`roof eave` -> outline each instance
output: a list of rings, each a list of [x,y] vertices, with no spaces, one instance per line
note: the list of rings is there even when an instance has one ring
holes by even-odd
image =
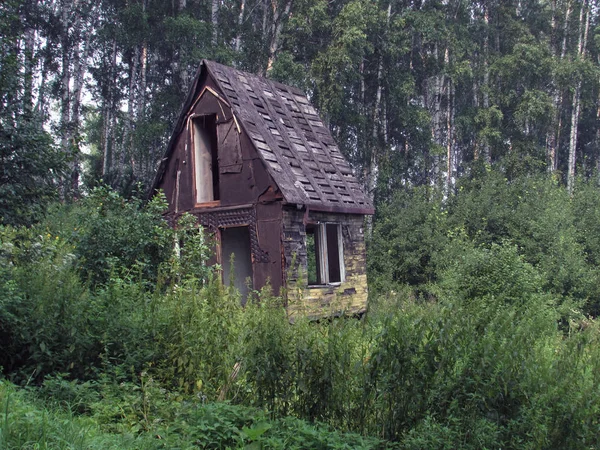
[[[375,213],[375,209],[370,206],[363,206],[359,207],[353,206],[332,206],[328,205],[307,203],[308,204],[301,204],[301,207],[307,208],[311,211],[320,212],[330,213],[345,214],[368,215],[372,215]],[[298,204],[290,203],[286,202],[285,204],[289,206],[293,206]]]

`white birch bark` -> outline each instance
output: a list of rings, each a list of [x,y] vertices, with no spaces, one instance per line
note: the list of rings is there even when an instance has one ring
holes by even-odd
[[[145,110],[147,79],[148,53],[148,41],[144,38],[141,46],[140,65],[139,90],[137,107],[136,116],[138,120],[143,117]],[[142,4],[143,12],[145,13],[147,5],[147,0],[143,0]]]
[[[212,41],[213,45],[217,45],[218,39],[218,22],[219,4],[219,0],[211,0],[211,13],[212,35]]]
[[[87,33],[81,49],[75,48],[74,69],[74,74],[72,98],[70,124],[70,132],[69,136],[73,152],[73,158],[71,166],[71,192],[76,198],[79,193],[80,157],[79,144],[81,102],[84,84],[85,73],[87,72],[89,59],[91,55],[91,46],[90,44],[94,23],[90,23],[90,29]]]
[[[483,91],[482,106],[487,112],[490,106],[489,97],[489,20],[489,9],[486,1],[484,4],[484,22],[485,28],[483,52],[484,52],[483,71],[484,69],[483,78]],[[482,155],[486,164],[491,164],[491,155],[489,143],[487,137],[486,138],[482,150]]]
[[[447,162],[445,186],[445,197],[449,196],[454,184],[457,163],[456,158],[454,140],[454,127],[455,107],[454,98],[455,90],[453,82],[451,78],[447,77],[447,84],[445,89],[447,98],[446,117],[446,154]],[[447,48],[445,60],[446,64],[449,64],[449,53]]]
[[[29,26],[23,17],[21,19],[26,25],[24,32],[24,66],[23,105],[25,113],[28,115],[33,112],[33,82],[34,66],[36,65],[35,50],[35,30]]]
[[[568,162],[567,185],[568,193],[573,194],[575,177],[576,161],[577,134],[580,114],[580,101],[582,81],[578,77],[572,99],[571,126],[569,144],[569,157]],[[582,62],[585,58],[586,48],[589,29],[590,15],[588,0],[584,0],[581,6],[579,21],[579,35],[577,53],[577,59]]]
[[[61,149],[66,152],[69,144],[70,112],[70,94],[71,72],[71,49],[69,32],[70,26],[70,19],[71,11],[66,4],[67,2],[63,0],[60,4],[60,19],[61,27],[60,31],[61,53],[61,72],[60,81],[61,103],[60,125],[61,129]]]
[[[234,40],[234,51],[239,52],[241,48],[241,42],[242,28],[244,17],[245,8],[246,0],[241,0],[240,7],[240,11],[238,17],[237,24],[238,26],[236,36]]]
[[[271,36],[269,48],[269,55],[266,72],[268,73],[272,68],[281,43],[281,34],[286,16],[287,18],[291,10],[293,0],[287,0],[284,7],[283,11],[281,11],[277,0],[271,0],[271,3],[273,15],[273,20],[271,28]]]
[[[104,109],[103,138],[102,142],[103,150],[103,164],[102,175],[106,176],[112,171],[112,141],[112,128],[113,120],[112,113],[115,82],[114,69],[116,67],[117,57],[117,44],[116,39],[113,38],[111,60],[111,70],[112,74],[109,81],[107,96],[104,100],[103,111]]]
[[[558,167],[558,146],[560,141],[561,119],[562,96],[559,87],[555,85],[553,88],[553,116],[550,128],[547,137],[547,149],[548,171],[552,173],[556,171]],[[562,39],[560,55],[557,55],[557,50],[553,44],[552,49],[555,57],[559,57],[560,62],[564,61],[566,50],[569,21],[572,8],[572,1],[568,0],[562,30]],[[555,17],[556,13],[554,11],[552,22],[553,34],[556,27],[556,21]],[[556,1],[553,1],[553,8],[556,9]]]
[[[138,68],[141,50],[139,45],[136,45],[133,54],[130,68],[127,101],[127,113],[125,118],[122,147],[118,160],[116,171],[117,180],[114,184],[119,185],[126,170],[125,166],[128,158],[133,162],[132,156],[133,150],[133,138],[132,134],[133,126],[136,120],[136,88],[139,84],[138,77]],[[135,166],[132,163],[132,170]]]
[[[368,149],[368,165],[365,178],[367,190],[367,195],[372,204],[374,203],[379,171],[379,154],[378,156],[379,135],[381,127],[381,109],[383,89],[383,55],[380,54],[378,63],[377,76],[377,89],[372,112],[372,124],[370,148]],[[366,234],[371,237],[373,227],[372,216],[366,216]],[[388,4],[386,19],[386,35],[391,16],[391,9],[392,5],[390,1]]]

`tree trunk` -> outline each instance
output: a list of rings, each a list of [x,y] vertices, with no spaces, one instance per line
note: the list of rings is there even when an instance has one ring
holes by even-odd
[[[119,155],[115,185],[120,185],[125,169],[125,165],[128,158],[132,154],[133,146],[133,140],[132,133],[133,125],[136,120],[136,88],[139,84],[138,77],[138,67],[140,56],[140,46],[136,45],[130,65],[129,81],[127,103],[127,112],[125,119],[121,154]]]
[[[447,97],[446,114],[446,142],[447,164],[447,170],[445,184],[445,195],[449,196],[454,184],[456,168],[456,156],[454,150],[454,121],[455,111],[454,98],[455,90],[453,82],[451,78],[447,77],[446,93]],[[449,64],[449,53],[447,48],[445,60],[446,64]]]
[[[102,175],[105,177],[110,174],[112,167],[112,143],[112,124],[113,122],[112,113],[114,106],[114,91],[116,79],[117,48],[117,44],[116,39],[113,39],[111,57],[111,75],[108,81],[108,86],[106,94],[106,98],[104,98],[103,113],[104,122],[103,123],[103,137],[102,141],[103,151],[103,164]]]
[[[483,68],[484,71],[483,76],[483,90],[482,107],[488,112],[490,107],[489,96],[489,20],[489,10],[487,2],[484,3],[484,22],[485,28],[483,50],[484,55]],[[486,136],[482,149],[482,155],[486,164],[491,164],[491,155],[489,142]]]
[[[212,42],[216,47],[218,40],[218,22],[219,4],[219,0],[211,0],[211,13],[212,35]]]
[[[576,159],[577,135],[580,111],[580,99],[582,82],[580,76],[578,78],[572,100],[571,125],[569,145],[569,158],[568,163],[567,186],[568,191],[571,195],[573,193],[575,177]],[[590,13],[588,6],[588,0],[584,0],[581,6],[579,21],[579,34],[577,54],[577,59],[582,62],[585,58],[586,48],[589,29]]]
[[[268,73],[272,68],[281,43],[281,34],[284,23],[284,19],[288,17],[290,12],[293,0],[287,0],[282,15],[277,0],[271,0],[273,15],[273,20],[271,30],[271,36],[269,48],[269,55],[266,72]]]
[[[549,131],[547,137],[547,149],[548,171],[552,173],[556,171],[558,167],[558,147],[560,143],[561,116],[562,98],[559,86],[555,84],[553,88],[554,92],[553,97],[553,115]],[[568,0],[562,32],[562,42],[560,52],[559,61],[561,62],[565,59],[568,30],[568,26],[570,15],[572,10],[571,5],[571,1]],[[553,13],[552,27],[554,36],[556,25],[555,13]],[[552,45],[553,57],[558,57],[556,45]],[[553,8],[556,9],[556,1],[553,1]]]
[[[144,116],[146,99],[147,77],[148,53],[148,43],[145,37],[142,42],[141,48],[140,63],[140,80],[138,100],[136,115],[138,120]],[[142,5],[144,14],[147,6],[147,0],[143,0]]]
[[[35,108],[35,114],[39,128],[42,129],[46,119],[46,92],[47,72],[48,62],[45,57],[42,62],[42,67],[40,73],[40,79],[37,100]]]
[[[61,147],[63,152],[67,152],[69,143],[70,127],[70,88],[71,76],[70,57],[71,49],[69,32],[70,26],[69,20],[70,12],[64,1],[61,4],[61,25],[60,32],[61,54],[61,77],[60,86],[61,108],[60,122],[61,134]]]
[[[81,51],[76,46],[74,56],[74,66],[73,70],[74,76],[72,98],[70,124],[70,135],[73,158],[71,165],[71,192],[74,197],[78,197],[79,193],[80,159],[79,141],[80,125],[81,101],[84,83],[84,78],[88,68],[88,62],[91,55],[91,39],[95,25],[95,19],[89,23],[89,28],[85,34],[85,38]]]
[[[595,147],[596,168],[597,183],[600,184],[600,127],[596,128],[594,147]],[[600,93],[599,91],[596,106],[597,106],[596,111],[596,123],[600,123]],[[600,57],[598,62],[600,65]]]
[[[383,55],[380,52],[377,71],[377,87],[375,101],[372,112],[372,120],[371,141],[368,150],[368,166],[365,179],[367,190],[367,196],[373,205],[375,202],[375,193],[377,186],[379,167],[378,163],[379,158],[378,151],[380,145],[381,115],[381,110],[383,87],[383,64],[384,60]],[[372,216],[366,216],[366,234],[371,237],[373,227]],[[392,5],[390,1],[387,10],[385,34],[387,34],[391,15],[391,9]]]
[[[237,25],[238,25],[236,36],[234,40],[234,48],[235,52],[239,52],[241,48],[241,42],[242,28],[244,16],[245,6],[246,0],[241,0],[240,7],[240,11],[238,17]]]
[[[35,50],[35,30],[28,25],[26,20],[25,22],[24,41],[24,68],[23,91],[23,107],[24,111],[27,116],[31,115],[33,111],[33,80],[34,66],[36,65]],[[21,21],[25,21],[23,17]]]

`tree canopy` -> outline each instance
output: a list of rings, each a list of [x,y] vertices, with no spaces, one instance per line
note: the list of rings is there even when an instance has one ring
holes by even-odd
[[[0,30],[2,42],[1,116],[4,177],[12,177],[19,170],[21,183],[6,181],[14,195],[39,199],[47,193],[44,189],[54,183],[63,198],[75,197],[101,181],[129,196],[138,182],[148,187],[190,83],[202,58],[208,58],[295,85],[306,91],[328,123],[340,145],[377,204],[388,200],[403,186],[435,185],[448,195],[456,190],[457,180],[481,166],[500,168],[509,176],[549,172],[572,191],[576,176],[594,177],[600,165],[600,98],[597,36],[598,8],[596,0],[449,1],[281,0],[180,0],[169,2],[150,0],[76,0],[11,0],[3,3]],[[19,162],[24,154],[35,155],[20,169]],[[15,210],[6,196],[5,210]],[[60,162],[67,163],[67,170],[59,170]]]

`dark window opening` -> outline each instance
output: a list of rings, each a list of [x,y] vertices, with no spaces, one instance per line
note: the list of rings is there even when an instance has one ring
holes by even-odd
[[[334,224],[327,224],[326,228],[327,248],[329,283],[341,282],[340,251],[338,233],[338,225]]]
[[[309,285],[315,285],[322,284],[320,281],[320,272],[319,268],[320,264],[318,256],[318,240],[315,226],[307,225],[306,230],[307,263],[307,281]]]
[[[311,224],[306,226],[307,271],[307,279],[308,285],[322,285],[343,282],[345,276],[341,235],[341,226],[338,224]]]
[[[216,119],[216,115],[206,115],[193,119],[192,145],[194,153],[195,189],[196,189],[196,203],[201,203],[219,200],[219,172],[217,152],[217,142]]]

